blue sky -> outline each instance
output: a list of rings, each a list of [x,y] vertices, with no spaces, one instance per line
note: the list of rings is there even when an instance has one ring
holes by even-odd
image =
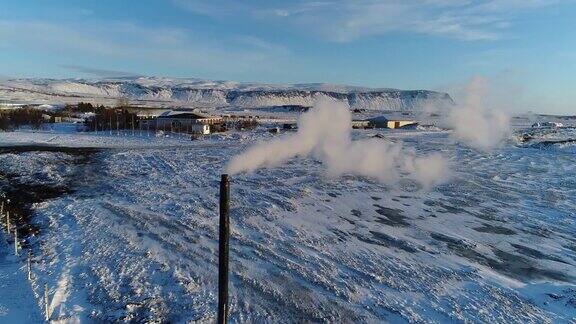
[[[277,83],[300,83],[319,82],[412,89],[448,89],[475,75],[482,75],[503,92],[517,94],[526,109],[559,113],[576,113],[576,3],[572,0],[331,0],[310,1],[246,0],[145,0],[53,1],[3,0],[0,6],[0,77],[96,77],[134,74]]]

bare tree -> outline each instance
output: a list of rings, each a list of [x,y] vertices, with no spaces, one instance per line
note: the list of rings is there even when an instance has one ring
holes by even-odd
[[[126,97],[121,97],[123,98],[119,98],[116,103],[116,108],[125,108],[129,107],[130,103],[128,98]]]

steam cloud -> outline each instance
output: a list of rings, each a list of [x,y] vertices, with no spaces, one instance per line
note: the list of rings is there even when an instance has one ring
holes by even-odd
[[[509,135],[510,131],[509,123],[510,119],[508,115],[501,110],[490,109],[488,105],[488,88],[486,80],[480,77],[475,77],[470,80],[465,89],[463,101],[450,110],[448,117],[448,121],[450,125],[454,130],[454,135],[456,139],[474,148],[486,151],[490,150],[500,145],[505,138]]]
[[[323,100],[316,103],[314,108],[301,116],[298,122],[298,130],[297,134],[287,136],[251,147],[243,154],[233,157],[226,168],[228,173],[233,174],[244,172],[250,172],[263,167],[274,167],[294,157],[303,157],[312,155],[324,163],[327,169],[328,175],[336,177],[345,174],[352,174],[370,177],[385,183],[391,183],[397,181],[400,173],[406,174],[426,188],[439,184],[447,178],[449,172],[448,164],[440,154],[419,157],[412,151],[405,150],[401,144],[388,142],[380,139],[371,139],[352,141],[351,136],[351,114],[346,104]]]

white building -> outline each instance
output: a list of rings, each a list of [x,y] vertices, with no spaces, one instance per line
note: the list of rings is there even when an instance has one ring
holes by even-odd
[[[402,128],[410,126],[415,126],[418,124],[416,121],[410,120],[390,120],[383,116],[379,116],[369,120],[370,124],[375,127],[378,128],[388,128],[393,129]]]
[[[174,110],[165,112],[156,118],[155,125],[157,130],[185,133],[202,134],[210,134],[211,130],[210,125],[221,124],[223,121],[222,117],[209,115],[196,110]]]
[[[206,135],[210,134],[210,125],[206,124],[191,124],[191,133],[195,134],[199,134]]]

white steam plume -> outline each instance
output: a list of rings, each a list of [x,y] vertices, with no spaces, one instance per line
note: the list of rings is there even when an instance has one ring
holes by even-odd
[[[448,120],[449,124],[454,130],[454,135],[456,139],[474,148],[487,151],[499,146],[510,133],[510,129],[509,122],[511,117],[502,110],[497,110],[487,105],[491,104],[494,105],[494,102],[489,102],[489,96],[487,82],[484,78],[479,77],[475,77],[470,80],[465,88],[462,101],[456,104],[448,113]]]
[[[400,172],[405,173],[424,187],[428,188],[444,181],[449,173],[447,163],[440,153],[418,158],[414,152],[403,149],[402,145],[388,142],[378,139],[372,139],[351,141],[351,115],[348,107],[344,104],[331,101],[318,101],[310,111],[302,115],[298,122],[298,133],[287,136],[251,147],[243,154],[233,157],[227,167],[227,172],[231,174],[254,171],[259,168],[276,166],[291,158],[298,156],[302,157],[312,155],[323,162],[330,176],[338,176],[344,174],[354,174],[374,178],[382,182],[389,183],[396,181]]]

